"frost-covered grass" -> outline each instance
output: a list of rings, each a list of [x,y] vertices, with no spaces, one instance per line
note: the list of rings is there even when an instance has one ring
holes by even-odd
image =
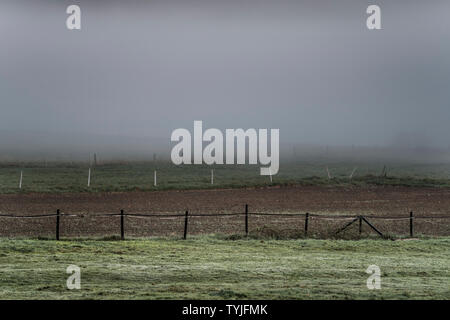
[[[158,239],[115,241],[87,240],[53,241],[47,240],[0,240],[0,299],[450,299],[450,238],[391,241],[387,240],[272,240],[252,239],[228,240],[215,236],[201,236],[190,240]],[[68,290],[66,286],[66,267],[74,263],[81,268],[81,290]],[[369,290],[365,284],[369,275],[364,272],[373,263],[381,268],[381,290]]]

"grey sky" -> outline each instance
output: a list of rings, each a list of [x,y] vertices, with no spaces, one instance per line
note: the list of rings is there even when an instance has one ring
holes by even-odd
[[[8,132],[4,137],[12,137],[16,131],[32,140],[37,132],[49,132],[59,138],[60,143],[70,143],[70,135],[82,133],[95,136],[139,137],[144,144],[146,140],[168,143],[173,129],[183,127],[192,128],[193,120],[204,120],[204,127],[233,128],[280,128],[281,144],[299,143],[349,145],[387,145],[410,134],[426,144],[448,147],[450,108],[450,1],[444,1],[210,1],[32,1],[2,0],[0,6],[0,132]],[[79,4],[82,10],[82,31],[70,31],[65,28],[66,8],[70,4]],[[367,4],[379,4],[382,11],[382,31],[368,31],[365,26]]]

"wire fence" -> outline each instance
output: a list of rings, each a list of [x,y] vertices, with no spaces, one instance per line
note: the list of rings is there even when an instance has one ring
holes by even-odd
[[[147,237],[162,236],[179,237],[185,239],[190,235],[210,234],[215,233],[233,235],[256,236],[266,236],[274,238],[331,237],[360,236],[366,236],[372,233],[384,237],[392,235],[410,236],[421,235],[446,236],[450,235],[450,215],[414,215],[412,211],[404,215],[368,215],[334,214],[250,212],[246,204],[242,212],[220,213],[203,213],[186,211],[182,213],[128,213],[122,210],[116,213],[84,214],[63,213],[59,210],[51,214],[30,214],[24,215],[0,214],[0,237],[31,237],[52,238],[58,240],[62,237],[69,238],[94,237],[111,237],[123,239],[127,237]]]

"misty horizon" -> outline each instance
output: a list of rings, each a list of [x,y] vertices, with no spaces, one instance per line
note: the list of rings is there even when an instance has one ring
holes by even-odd
[[[110,158],[151,158],[154,152],[166,158],[170,157],[170,134],[177,128],[192,128],[193,120],[203,120],[207,128],[280,128],[281,157],[292,156],[295,146],[299,149],[354,146],[390,150],[419,149],[445,162],[449,157],[439,156],[449,149],[450,90],[450,22],[447,17],[450,3],[444,1],[396,3],[377,1],[382,10],[382,30],[370,31],[365,27],[366,9],[370,1],[315,1],[260,1],[257,6],[251,1],[130,1],[125,5],[117,1],[76,1],[82,10],[82,30],[70,31],[65,28],[66,8],[72,1],[8,1],[0,4],[0,38],[5,49],[0,51],[0,155],[2,159],[57,158],[83,159],[96,152]]]

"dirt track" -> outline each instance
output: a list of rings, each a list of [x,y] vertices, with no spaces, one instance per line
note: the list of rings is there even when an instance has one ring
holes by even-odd
[[[0,195],[0,214],[31,214],[54,213],[59,209],[66,214],[82,214],[84,218],[75,218],[63,217],[61,229],[64,236],[116,235],[120,227],[118,217],[98,218],[94,215],[104,213],[119,213],[122,208],[127,213],[182,213],[187,209],[192,213],[226,213],[243,212],[245,203],[249,204],[250,212],[329,213],[398,216],[407,216],[411,210],[418,216],[450,216],[450,189],[390,187],[352,188],[308,187],[278,187],[276,188],[176,191],[111,193],[55,194],[22,194]],[[137,236],[160,235],[179,235],[183,228],[183,218],[164,219],[158,218],[138,218],[126,217],[126,234]],[[1,218],[0,235],[14,236],[19,235],[54,235],[54,218],[32,219],[17,219]],[[208,233],[217,232],[230,233],[243,232],[243,216],[219,218],[191,218],[189,228],[190,233]],[[255,217],[251,216],[250,230],[258,230],[268,226],[280,230],[303,230],[304,218]],[[450,234],[449,219],[438,221],[426,220],[417,220],[417,232],[444,235]],[[387,232],[403,234],[408,233],[409,228],[407,219],[398,221],[377,221],[377,225]],[[321,233],[338,228],[346,221],[312,220],[311,225],[311,232]]]

